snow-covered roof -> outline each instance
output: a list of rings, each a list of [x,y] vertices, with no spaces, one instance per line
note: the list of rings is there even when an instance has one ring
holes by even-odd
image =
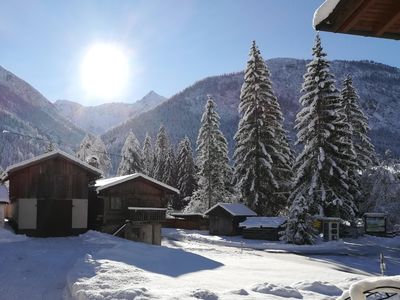
[[[6,186],[2,184],[0,184],[0,203],[9,203],[9,194],[8,190]]]
[[[265,227],[272,228],[277,228],[284,224],[287,220],[286,218],[282,217],[248,217],[247,219],[239,224],[240,227],[249,228],[258,228],[262,227],[267,228]]]
[[[168,209],[166,208],[149,207],[128,207],[128,210],[137,211],[165,211]]]
[[[314,28],[329,17],[329,16],[334,10],[338,4],[341,0],[327,0],[314,12],[313,21],[313,26]]]
[[[166,184],[148,176],[140,173],[134,173],[128,175],[113,177],[104,179],[100,179],[95,182],[94,187],[95,187],[97,192],[119,184],[127,181],[139,178],[142,178],[155,184],[173,192],[179,194],[179,190]]]
[[[53,151],[42,154],[32,158],[10,166],[6,169],[2,176],[1,180],[3,181],[7,180],[10,172],[13,172],[31,165],[33,165],[41,161],[47,160],[56,157],[62,157],[84,168],[89,171],[98,175],[102,174],[101,170],[100,170],[77,158],[67,153],[57,149]]]
[[[257,216],[257,214],[246,206],[242,204],[238,203],[217,203],[203,214],[207,215],[213,210],[218,207],[222,208],[226,211],[233,216]]]
[[[364,217],[385,217],[388,215],[385,213],[364,213]]]

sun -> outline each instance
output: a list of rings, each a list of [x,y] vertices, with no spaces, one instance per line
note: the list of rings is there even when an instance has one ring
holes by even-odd
[[[129,61],[126,53],[123,48],[113,44],[100,43],[91,46],[87,51],[83,59],[81,67],[81,79],[83,87],[89,97],[92,97],[106,99],[114,99],[122,95],[127,86],[129,78]]]

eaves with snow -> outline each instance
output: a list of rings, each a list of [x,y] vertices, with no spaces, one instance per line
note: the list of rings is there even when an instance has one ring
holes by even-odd
[[[314,12],[313,25],[316,30],[357,35],[394,39],[400,40],[400,0],[327,0]]]

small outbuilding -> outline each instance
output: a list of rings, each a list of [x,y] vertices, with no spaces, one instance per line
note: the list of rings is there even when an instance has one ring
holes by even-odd
[[[161,244],[161,231],[162,223],[165,219],[169,195],[179,194],[179,190],[143,174],[139,173],[136,173],[127,175],[97,180],[90,188],[89,207],[89,228],[116,235],[132,240],[144,242],[152,244]]]
[[[387,234],[387,214],[385,213],[365,213],[363,217],[364,217],[364,231],[366,234],[382,236]]]
[[[245,221],[247,217],[254,217],[258,215],[253,211],[243,204],[237,203],[218,203],[205,212],[205,215],[209,216],[209,230],[210,234],[221,235],[239,235],[243,232],[239,226],[241,222]]]
[[[73,234],[78,234],[87,230],[88,218],[88,185],[101,176],[101,171],[82,161],[60,150],[55,150],[25,161],[9,166],[3,174],[1,180],[3,182],[9,181],[9,198],[10,202],[8,211],[10,223],[17,232],[35,236],[65,236]]]
[[[175,212],[177,213],[172,213],[170,214],[170,218],[167,218],[164,224],[165,226],[164,227],[184,229],[193,230],[208,230],[208,225],[209,221],[208,217],[200,213],[187,213]]]
[[[4,227],[4,223],[6,207],[8,205],[9,201],[9,197],[8,190],[6,186],[2,184],[0,184],[0,228],[2,228]]]
[[[245,221],[240,223],[239,226],[243,228],[243,237],[247,239],[256,239],[276,241],[280,239],[280,234],[284,229],[284,225],[288,220],[284,217],[248,217]]]

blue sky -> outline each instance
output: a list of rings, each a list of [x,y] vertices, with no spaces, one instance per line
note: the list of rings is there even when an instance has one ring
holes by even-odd
[[[69,1],[13,1],[2,1],[0,13],[0,65],[30,83],[50,100],[67,99],[87,104],[95,104],[112,101],[134,102],[151,90],[168,97],[172,95],[204,77],[242,70],[245,66],[251,42],[255,38],[265,59],[279,57],[309,58],[315,34],[311,24],[314,11],[324,1],[318,0],[192,0]],[[94,43],[114,43],[128,50],[131,74],[126,92],[116,99],[88,98],[81,84],[80,71],[82,60],[88,48]],[[328,33],[320,33],[329,59],[348,59],[352,60],[367,59],[400,67],[400,43],[396,41]]]

